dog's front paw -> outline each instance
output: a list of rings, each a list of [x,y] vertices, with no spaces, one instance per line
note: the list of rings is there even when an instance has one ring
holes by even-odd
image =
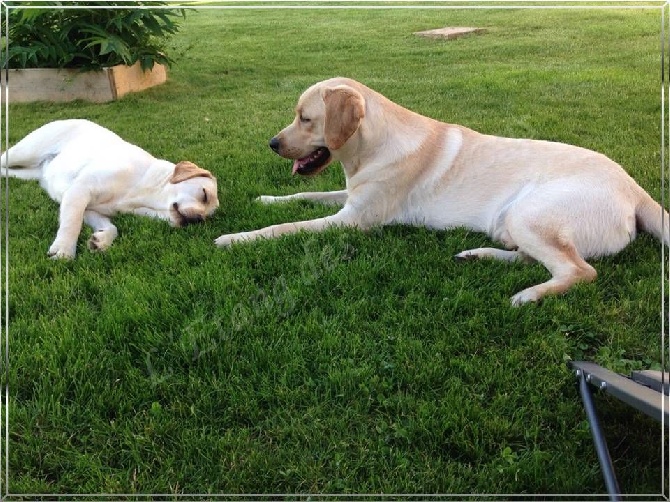
[[[478,255],[473,253],[470,251],[464,251],[455,255],[454,254],[454,259],[458,261],[470,261],[479,259]]]
[[[217,238],[214,242],[216,246],[221,247],[227,247],[235,243],[247,241],[252,239],[250,232],[239,232],[241,233],[229,234],[223,235]]]
[[[50,258],[55,259],[73,259],[76,254],[76,245],[72,246],[65,246],[58,243],[54,242],[49,249],[47,254]]]
[[[258,196],[255,200],[258,202],[265,204],[271,204],[275,202],[277,198],[274,196],[260,195],[262,196]]]

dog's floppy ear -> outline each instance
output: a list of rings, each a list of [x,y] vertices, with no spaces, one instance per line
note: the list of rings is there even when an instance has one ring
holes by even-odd
[[[182,161],[175,165],[173,174],[170,179],[170,183],[175,184],[197,177],[205,177],[214,178],[212,174],[208,171],[199,167],[190,161]]]
[[[342,147],[346,142],[356,131],[365,115],[365,101],[362,95],[357,91],[350,87],[343,85],[325,89],[322,94],[326,109],[324,132],[326,146],[332,150],[336,150]]]

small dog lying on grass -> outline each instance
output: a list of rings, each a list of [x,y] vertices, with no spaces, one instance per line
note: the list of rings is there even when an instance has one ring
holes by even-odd
[[[23,179],[37,179],[52,199],[60,204],[59,230],[47,253],[50,257],[58,259],[75,258],[77,241],[83,222],[92,227],[93,233],[88,243],[89,249],[103,251],[111,245],[118,232],[108,217],[118,213],[130,213],[168,220],[174,226],[178,227],[203,220],[218,208],[217,181],[211,173],[186,160],[176,164],[156,158],[142,149],[127,142],[111,131],[90,121],[79,119],[52,121],[34,131],[3,153],[0,162],[1,174]]]
[[[293,174],[315,175],[333,161],[341,161],[346,177],[346,190],[322,193],[302,193],[286,196],[261,196],[261,202],[270,203],[299,199],[344,205],[335,215],[306,221],[276,225],[257,230],[220,236],[215,242],[219,247],[260,238],[273,238],[302,230],[319,231],[334,225],[364,229],[394,223],[426,226],[435,229],[462,227],[482,232],[502,243],[506,249],[480,248],[460,252],[456,258],[494,258],[507,261],[536,259],[550,271],[551,279],[518,292],[511,299],[513,306],[536,301],[549,294],[562,293],[579,281],[594,281],[597,272],[584,258],[614,254],[631,242],[640,228],[668,244],[668,214],[618,164],[597,152],[566,144],[528,139],[514,139],[482,134],[462,126],[440,122],[410,111],[351,78],[335,78],[312,85],[299,99],[294,121],[275,136],[268,145],[281,156],[293,160]]]

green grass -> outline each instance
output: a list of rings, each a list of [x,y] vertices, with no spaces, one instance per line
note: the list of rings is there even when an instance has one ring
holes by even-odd
[[[455,252],[491,243],[485,236],[463,230],[435,232],[420,228],[388,227],[365,233],[338,229],[315,235],[303,234],[221,250],[212,241],[221,234],[329,214],[333,209],[301,203],[271,207],[254,203],[254,196],[340,188],[345,178],[337,165],[315,179],[290,177],[290,163],[271,153],[266,141],[291,120],[296,98],[312,82],[338,75],[356,78],[417,112],[493,134],[559,140],[597,149],[621,163],[656,198],[660,197],[659,11],[603,10],[313,10],[203,10],[190,14],[174,43],[177,60],[167,84],[110,104],[38,104],[9,106],[11,142],[42,124],[58,118],[85,117],[99,122],[162,158],[193,161],[218,175],[221,204],[218,214],[203,225],[174,230],[163,222],[129,216],[115,218],[121,235],[105,255],[86,251],[87,229],[82,233],[77,259],[66,263],[47,260],[46,253],[57,228],[57,207],[35,183],[10,180],[9,271],[10,368],[9,493],[418,493],[601,494],[605,490],[585,418],[566,359],[588,358],[619,372],[660,366],[660,245],[645,234],[617,256],[593,261],[599,280],[538,304],[511,309],[509,296],[549,275],[540,265],[454,262]],[[660,493],[661,481],[660,425],[610,399],[597,399],[622,489],[627,493]],[[485,26],[489,33],[446,42],[417,38],[412,32],[449,25]]]

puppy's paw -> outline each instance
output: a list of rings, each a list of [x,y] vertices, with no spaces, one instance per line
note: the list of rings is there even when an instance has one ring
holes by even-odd
[[[95,232],[94,232],[88,242],[88,246],[89,250],[94,251],[104,251],[110,247],[116,236],[116,232],[105,230],[100,230]]]
[[[76,254],[76,246],[64,246],[58,243],[53,243],[49,249],[47,254],[50,258],[55,259],[73,259]]]

